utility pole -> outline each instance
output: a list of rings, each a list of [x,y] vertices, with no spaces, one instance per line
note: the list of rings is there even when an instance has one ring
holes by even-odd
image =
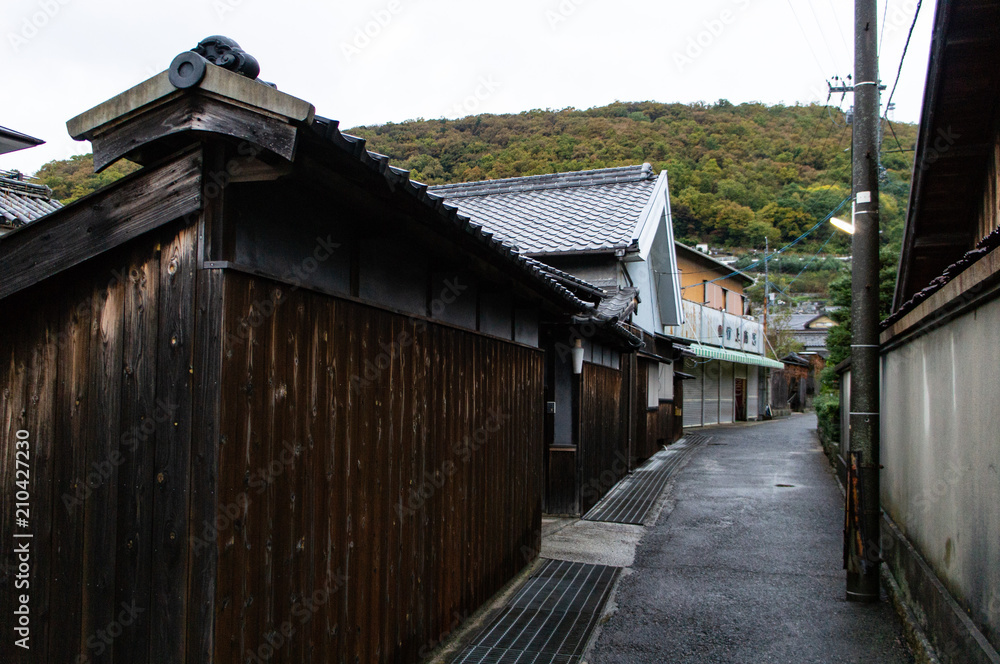
[[[767,333],[769,301],[769,258],[768,254],[769,250],[769,242],[767,237],[765,237],[765,255],[764,259],[765,265],[765,272],[764,295],[765,299],[764,306],[764,317],[763,324],[765,337]],[[766,348],[765,350],[765,357],[766,355]]]
[[[854,78],[855,116],[853,128],[853,168],[854,231],[852,243],[852,363],[851,367],[849,480],[847,489],[845,541],[845,567],[847,571],[847,601],[878,602],[880,594],[880,501],[879,325],[879,193],[878,189],[880,102],[877,55],[876,0],[855,0],[855,73]]]

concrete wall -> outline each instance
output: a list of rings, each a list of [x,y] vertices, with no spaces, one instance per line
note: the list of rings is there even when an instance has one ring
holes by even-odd
[[[997,325],[1000,321],[1000,299],[989,302],[883,355],[882,502],[886,512],[993,646],[1000,644],[1000,355],[997,351]]]

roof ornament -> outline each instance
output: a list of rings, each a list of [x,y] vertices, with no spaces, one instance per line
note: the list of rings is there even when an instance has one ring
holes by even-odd
[[[259,64],[255,58],[244,51],[235,40],[221,35],[213,35],[201,40],[196,47],[175,57],[169,68],[169,80],[176,88],[188,88],[196,85],[203,79],[206,69],[206,64],[210,63],[246,77],[252,80],[256,80],[260,70]]]

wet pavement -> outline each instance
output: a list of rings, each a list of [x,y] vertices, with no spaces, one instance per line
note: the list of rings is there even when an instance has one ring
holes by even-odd
[[[800,415],[763,423],[696,430],[713,437],[674,478],[667,505],[639,543],[633,563],[624,570],[613,600],[614,611],[601,629],[586,660],[589,664],[696,663],[913,663],[900,620],[887,600],[872,606],[846,602],[842,557],[843,499],[836,480],[815,436],[816,420],[813,415]]]

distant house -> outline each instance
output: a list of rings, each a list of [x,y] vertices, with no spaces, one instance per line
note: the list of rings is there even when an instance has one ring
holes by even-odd
[[[803,348],[799,353],[803,355],[817,354],[825,357],[829,355],[826,344],[826,339],[830,329],[839,325],[826,314],[791,314],[786,328],[791,331],[794,340],[802,344]]]
[[[600,297],[599,314],[624,325],[636,338],[601,338],[580,325],[543,326],[543,346],[549,350],[545,384],[550,408],[546,430],[548,486],[544,509],[554,513],[583,513],[612,486],[605,471],[612,467],[616,478],[680,436],[679,380],[673,368],[681,353],[664,331],[682,320],[666,172],[656,174],[649,164],[436,186],[430,190],[532,259],[581,297]],[[567,349],[579,341],[585,355],[582,375],[575,376]]]
[[[683,297],[684,323],[667,328],[667,333],[690,343],[682,369],[688,379],[684,382],[683,426],[699,426],[757,419],[764,415],[769,397],[768,369],[782,369],[782,363],[766,357],[764,327],[755,317],[747,315],[747,300],[743,290],[755,282],[744,273],[698,250],[676,242],[675,247]]]
[[[25,182],[22,174],[16,171],[0,172],[0,238],[23,225],[34,221],[62,207],[61,203],[52,197],[52,191],[47,186]]]
[[[47,187],[25,182],[23,174],[17,171],[0,172],[0,237],[27,223],[31,222],[61,207],[60,203],[52,197],[52,191]],[[40,140],[0,126],[0,155],[32,147],[45,142]]]
[[[1000,662],[1000,379],[1000,357],[997,341],[1000,324],[1000,29],[1000,3],[969,0],[938,2],[893,311],[881,333],[881,460],[882,554],[892,578],[944,662]]]
[[[780,396],[776,390],[773,395],[772,409],[776,415],[781,414],[786,410],[800,412],[804,409],[811,407],[814,397],[819,390],[820,374],[825,366],[829,352],[826,345],[826,340],[830,329],[839,325],[825,313],[808,313],[806,314],[792,314],[788,320],[781,323],[785,332],[790,335],[792,340],[801,344],[802,348],[782,359],[786,367],[782,380],[786,381],[786,387],[780,389],[786,396]],[[804,367],[805,375],[798,369],[789,369],[793,367]],[[777,383],[773,378],[772,385],[777,387]]]
[[[772,392],[772,410],[775,415],[786,415],[792,412],[801,412],[810,405],[813,394],[814,365],[811,360],[811,356],[806,356],[796,353],[791,353],[782,358],[785,370],[772,372],[771,388]]]

